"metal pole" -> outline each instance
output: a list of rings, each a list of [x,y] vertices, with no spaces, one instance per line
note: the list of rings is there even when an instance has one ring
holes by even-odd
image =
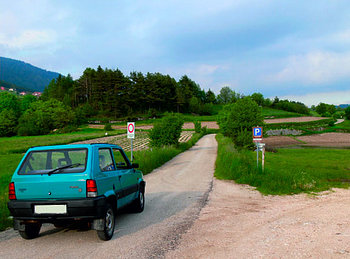
[[[264,171],[264,167],[265,153],[265,147],[263,147],[262,152],[262,171]]]
[[[259,148],[258,143],[256,143],[257,157],[257,169],[259,169]]]
[[[131,162],[133,162],[133,140],[131,137]]]

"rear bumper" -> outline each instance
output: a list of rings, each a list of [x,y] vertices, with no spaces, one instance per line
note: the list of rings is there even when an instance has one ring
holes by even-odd
[[[32,220],[44,222],[49,223],[53,223],[60,220],[67,220],[90,219],[95,219],[103,217],[106,204],[106,198],[102,196],[100,197],[92,198],[88,198],[73,200],[44,200],[12,200],[8,202],[8,208],[11,214],[15,220]],[[34,213],[34,205],[67,205],[67,213],[63,214],[38,214]]]

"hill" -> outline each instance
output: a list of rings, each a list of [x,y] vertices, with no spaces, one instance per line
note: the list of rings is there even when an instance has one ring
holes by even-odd
[[[350,106],[349,104],[342,104],[337,107],[344,109],[345,109],[349,106]]]
[[[37,91],[42,92],[47,85],[51,82],[51,80],[56,78],[60,75],[58,73],[44,70],[22,61],[1,57],[0,58],[0,80],[4,81],[10,84],[17,85],[18,87],[30,89],[33,91]]]

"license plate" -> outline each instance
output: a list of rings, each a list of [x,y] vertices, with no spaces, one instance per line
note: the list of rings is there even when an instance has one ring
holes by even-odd
[[[67,206],[65,205],[35,205],[34,208],[34,213],[37,214],[66,214],[67,212]]]

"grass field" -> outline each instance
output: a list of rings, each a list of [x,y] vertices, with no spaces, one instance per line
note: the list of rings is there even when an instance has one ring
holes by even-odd
[[[268,107],[263,107],[262,110],[262,114],[264,118],[272,118],[270,117],[277,118],[284,118],[297,117],[306,116],[298,113],[295,113],[282,110],[273,109]]]
[[[215,176],[219,179],[227,179],[234,180],[238,183],[251,185],[255,187],[263,194],[276,194],[280,195],[289,194],[295,194],[303,192],[312,193],[327,190],[333,187],[337,187],[348,188],[350,180],[350,167],[348,161],[350,154],[350,150],[330,149],[313,149],[309,148],[303,149],[279,149],[277,153],[266,153],[265,167],[265,171],[256,168],[256,153],[252,151],[237,151],[234,146],[231,140],[221,135],[217,135],[218,145],[218,157],[216,163],[216,167]]]
[[[24,136],[4,137],[0,138],[0,154],[17,153],[23,153],[29,148],[33,146],[49,145],[64,144],[85,140],[97,138],[105,136],[105,131],[102,129],[97,129],[85,128],[79,131],[71,133],[59,134],[54,134],[38,136]],[[125,132],[125,130],[114,130],[108,132],[108,135],[117,135]]]

